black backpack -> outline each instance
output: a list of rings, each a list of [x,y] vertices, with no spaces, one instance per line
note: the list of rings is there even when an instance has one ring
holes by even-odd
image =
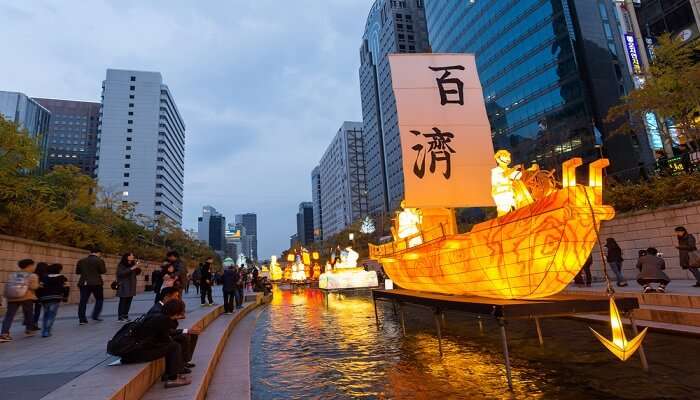
[[[112,355],[120,357],[133,351],[139,348],[139,342],[135,334],[138,329],[143,325],[146,315],[142,315],[134,321],[127,323],[119,329],[112,339],[107,343],[107,352]]]

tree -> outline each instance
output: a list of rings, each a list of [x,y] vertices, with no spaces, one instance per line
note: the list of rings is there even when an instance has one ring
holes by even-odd
[[[694,61],[695,52],[700,50],[700,45],[692,45],[683,42],[678,39],[672,39],[668,34],[659,38],[658,46],[654,47],[654,59],[645,78],[643,86],[622,98],[622,103],[610,109],[606,120],[611,123],[621,120],[629,121],[631,119],[643,120],[647,113],[656,113],[662,121],[671,120],[678,131],[684,135],[690,147],[695,150],[700,140],[700,133],[696,115],[699,110],[700,100],[700,64]],[[663,140],[667,151],[671,149],[671,135],[664,126],[661,130]],[[616,133],[626,133],[633,132],[633,128],[627,123],[623,123]]]

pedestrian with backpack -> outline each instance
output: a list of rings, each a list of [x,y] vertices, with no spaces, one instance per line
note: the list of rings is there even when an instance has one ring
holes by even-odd
[[[106,273],[106,266],[101,257],[101,251],[98,247],[93,247],[88,256],[78,261],[76,268],[76,274],[79,275],[78,286],[80,293],[80,297],[78,310],[79,324],[84,325],[88,323],[86,315],[87,304],[90,296],[94,296],[95,302],[91,318],[95,321],[103,321],[100,317],[103,305],[104,297],[103,282],[102,275]]]
[[[7,282],[5,286],[4,295],[7,300],[7,309],[4,317],[0,334],[0,342],[7,342],[11,341],[10,330],[13,320],[20,306],[23,312],[25,329],[25,333],[28,337],[33,335],[40,329],[33,323],[33,307],[34,303],[37,299],[35,292],[39,287],[39,281],[38,276],[34,273],[36,265],[34,261],[30,259],[23,259],[18,262],[19,271],[9,273]]]
[[[63,267],[61,264],[51,264],[46,269],[46,273],[41,279],[41,283],[42,289],[40,293],[39,301],[42,305],[43,309],[43,314],[42,337],[50,337],[53,324],[56,318],[61,301],[67,301],[68,297],[69,289],[66,285],[68,279],[61,274]]]

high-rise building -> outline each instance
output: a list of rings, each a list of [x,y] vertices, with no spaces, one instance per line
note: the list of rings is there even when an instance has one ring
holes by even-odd
[[[636,13],[639,23],[640,29],[645,38],[651,39],[652,48],[654,38],[666,33],[670,33],[672,37],[685,41],[695,40],[700,37],[700,0],[644,0],[637,6],[639,7]]]
[[[254,213],[246,213],[244,214],[239,214],[235,216],[235,223],[243,227],[244,228],[243,232],[242,241],[244,241],[243,248],[246,250],[244,254],[250,260],[258,261],[257,240],[257,215]]]
[[[57,165],[73,165],[79,168],[87,175],[94,176],[96,157],[98,122],[101,103],[54,99],[34,98],[34,100],[51,112],[52,116],[46,139],[47,145],[46,158],[46,169],[50,169]]]
[[[42,139],[39,143],[41,153],[41,159],[40,168],[46,168],[47,141],[51,120],[51,112],[35,100],[22,93],[16,92],[0,91],[0,115],[6,119],[17,124],[19,128],[26,129],[30,137]]]
[[[542,167],[559,169],[562,161],[575,156],[582,157],[588,161],[600,157],[602,150],[611,160],[611,172],[637,174],[639,162],[649,160],[651,156],[646,135],[612,135],[615,126],[605,121],[608,110],[633,88],[633,83],[627,68],[625,52],[613,0],[536,0],[494,1],[426,0],[425,5],[431,46],[434,52],[475,53],[495,147],[511,150],[514,162],[536,162]]]
[[[421,53],[430,51],[424,10],[422,0],[400,1],[376,0],[371,9],[368,16],[360,50],[361,65],[359,71],[364,129],[365,153],[369,212],[377,217],[393,210],[398,206],[404,195],[401,148],[400,144],[396,104],[392,88],[390,68],[387,55],[391,53]]]
[[[336,234],[355,221],[366,216],[368,212],[367,195],[367,180],[363,134],[363,124],[359,122],[344,122],[322,157],[318,169],[318,175],[317,179],[320,183],[320,189],[316,189],[320,197],[319,218],[317,218],[321,224],[321,234],[323,238],[327,239]],[[322,213],[323,219],[319,219]]]
[[[293,248],[295,248],[300,244],[299,241],[298,235],[296,233],[290,236],[290,249]]]
[[[236,224],[228,224],[228,229],[226,230],[225,237],[226,244],[225,251],[225,256],[230,257],[234,260],[238,261],[238,255],[244,253],[242,246],[242,234],[241,230],[236,227]]]
[[[98,182],[105,191],[124,201],[136,203],[136,213],[152,218],[164,216],[181,225],[183,206],[185,126],[168,86],[164,84],[160,73],[137,71],[108,69],[103,83],[101,124],[98,136],[98,156],[96,172]]]
[[[225,241],[226,226],[225,217],[217,211],[214,207],[208,206],[204,206],[202,210],[202,216],[198,217],[198,236],[199,240],[204,242],[210,246],[214,250],[223,253],[226,249],[226,239]]]
[[[321,167],[317,166],[313,169],[311,178],[312,186],[313,221],[313,225],[314,233],[313,237],[314,241],[319,242],[323,240],[322,229],[322,222],[323,218],[321,206],[321,191],[320,168]]]
[[[297,237],[302,246],[307,246],[314,242],[313,208],[313,202],[300,202],[298,212],[296,216],[297,228]]]

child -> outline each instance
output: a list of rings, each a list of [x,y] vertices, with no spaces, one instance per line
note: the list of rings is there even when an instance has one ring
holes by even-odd
[[[7,308],[2,325],[2,329],[0,335],[0,343],[12,341],[12,338],[9,333],[13,320],[18,309],[21,307],[24,315],[25,334],[28,336],[34,335],[39,329],[33,322],[33,304],[37,299],[35,292],[39,287],[39,283],[38,276],[34,273],[35,269],[35,262],[30,259],[23,259],[18,262],[19,271],[8,274],[8,280],[5,286],[5,290],[4,294],[7,299]]]
[[[42,337],[47,337],[51,336],[51,329],[56,317],[59,306],[61,301],[66,301],[68,293],[66,284],[67,278],[61,274],[62,268],[62,264],[51,264],[47,269],[47,274],[41,279],[42,289],[39,299],[43,307],[43,322]]]

